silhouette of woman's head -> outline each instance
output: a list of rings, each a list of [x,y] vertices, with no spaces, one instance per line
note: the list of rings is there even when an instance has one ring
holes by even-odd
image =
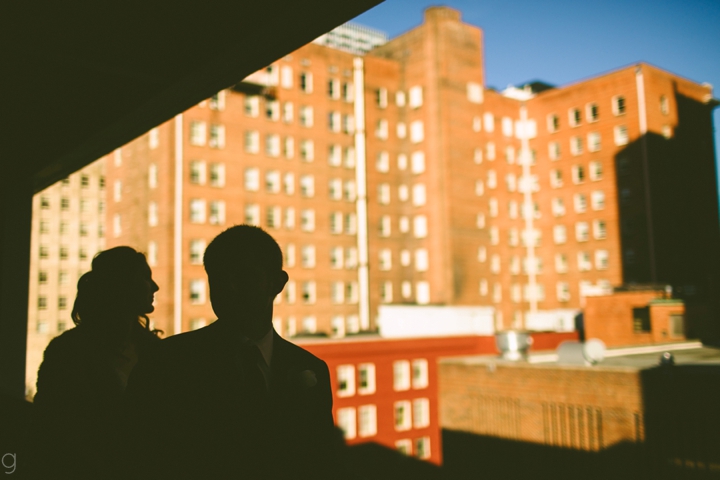
[[[251,338],[266,333],[271,324],[272,302],[277,294],[281,292],[288,279],[287,273],[282,270],[283,262],[281,249],[273,237],[259,227],[247,225],[238,225],[225,230],[210,243],[204,254],[204,263],[210,284],[210,296],[213,309],[219,318],[233,323]]]
[[[154,310],[152,297],[159,287],[152,279],[151,272],[144,255],[127,246],[120,246],[101,252],[94,257],[90,271],[84,274],[78,281],[78,290],[72,313],[72,319],[76,325],[91,325],[99,327],[108,327],[119,322],[138,320],[142,317],[146,322],[145,328],[149,328],[146,315]]]

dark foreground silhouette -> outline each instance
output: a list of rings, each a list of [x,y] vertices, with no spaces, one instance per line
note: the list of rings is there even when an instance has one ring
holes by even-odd
[[[133,417],[132,437],[139,440],[132,478],[173,479],[187,478],[310,479],[349,478],[341,472],[343,443],[333,425],[331,388],[327,364],[308,352],[282,339],[272,328],[273,301],[289,279],[282,269],[282,253],[274,239],[260,228],[243,225],[228,229],[213,240],[205,251],[204,262],[209,279],[211,303],[219,320],[205,328],[163,340],[153,354],[139,364],[131,377],[128,389],[129,410],[140,414]]]
[[[118,247],[100,253],[93,259],[91,271],[82,276],[78,283],[78,292],[72,314],[76,327],[53,339],[47,347],[39,370],[27,459],[23,458],[23,473],[32,478],[53,479],[118,478],[121,474],[128,439],[125,434],[123,396],[129,374],[138,360],[152,345],[160,342],[154,332],[150,332],[146,314],[152,312],[153,294],[158,290],[144,256],[129,247]]]

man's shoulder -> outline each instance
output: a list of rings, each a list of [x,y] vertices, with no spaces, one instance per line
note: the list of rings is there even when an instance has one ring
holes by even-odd
[[[326,362],[304,348],[285,339],[276,334],[275,340],[281,347],[285,355],[305,364],[317,365],[321,365],[327,368]]]
[[[214,323],[203,328],[170,336],[154,344],[152,356],[163,358],[191,358],[199,356],[204,356],[208,350],[216,350],[219,339],[216,330],[216,326]]]

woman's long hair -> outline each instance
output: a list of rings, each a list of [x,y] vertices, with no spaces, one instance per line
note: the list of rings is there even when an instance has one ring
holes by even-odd
[[[151,330],[148,317],[142,312],[127,312],[127,302],[133,295],[133,291],[138,288],[138,283],[142,278],[143,271],[148,268],[145,255],[127,246],[120,246],[100,252],[93,259],[90,271],[81,276],[77,285],[77,294],[71,315],[73,322],[78,326],[82,325],[89,326],[102,330],[106,327],[110,317],[117,317],[118,313],[127,314],[137,313],[138,325],[148,332],[156,333],[159,331]]]

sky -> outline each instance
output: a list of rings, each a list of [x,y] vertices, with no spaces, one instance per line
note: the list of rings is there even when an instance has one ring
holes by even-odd
[[[353,21],[385,32],[392,38],[422,23],[423,9],[433,5],[447,5],[460,11],[464,22],[478,26],[484,31],[484,58],[487,85],[501,89],[511,84],[516,85],[538,79],[554,85],[564,85],[643,61],[700,83],[708,82],[714,86],[714,98],[720,98],[720,0],[634,0],[604,0],[588,1],[566,0],[535,1],[525,0],[447,0],[443,3],[423,0],[386,0],[385,2],[357,17]],[[714,113],[716,161],[720,137],[720,107]]]

